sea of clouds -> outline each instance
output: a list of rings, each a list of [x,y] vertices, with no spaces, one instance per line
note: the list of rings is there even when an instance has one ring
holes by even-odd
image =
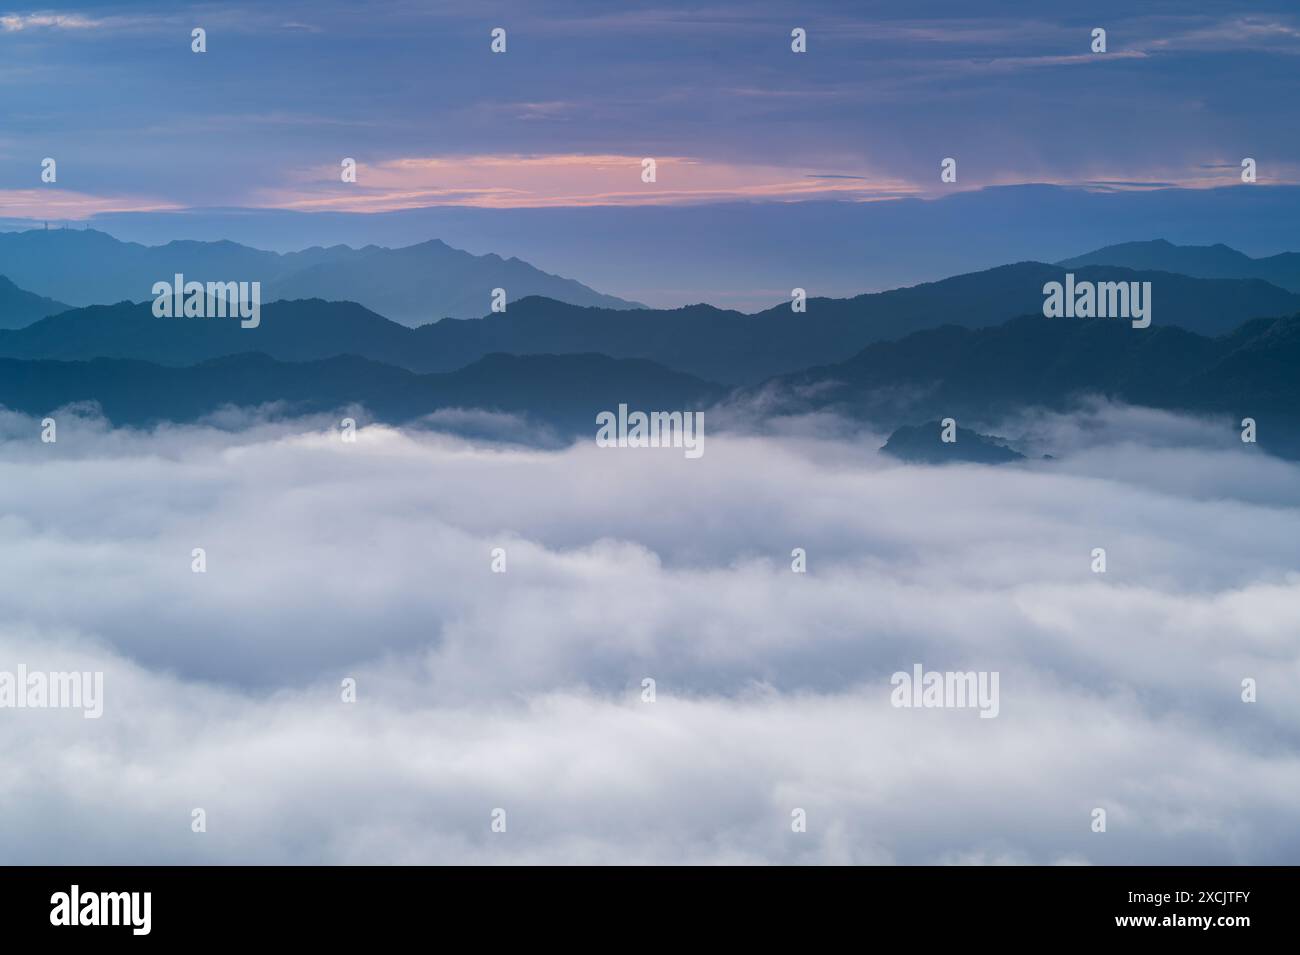
[[[361,428],[354,444],[341,442],[335,421],[225,418],[144,432],[113,429],[91,413],[60,416],[57,444],[41,444],[39,422],[0,411],[0,670],[103,670],[104,716],[88,721],[77,711],[0,709],[0,861],[15,863],[533,863],[1298,863],[1300,845],[1300,467],[1224,439],[1221,424],[1099,403],[1069,415],[1028,415],[1000,426],[1035,457],[1004,467],[902,465],[877,453],[885,437],[826,419],[785,420],[758,431],[712,432],[699,461],[671,449],[543,448],[422,429]],[[931,670],[998,670],[1001,713],[892,708],[889,675],[919,663]],[[1092,548],[1107,548],[1108,573],[1091,572]],[[1258,703],[1241,702],[1242,679],[1258,681]],[[790,571],[793,548],[806,549],[807,574]],[[193,548],[206,549],[207,573],[191,573]],[[508,572],[492,573],[491,550],[505,548]],[[791,832],[792,809],[807,811],[807,833]],[[1107,809],[1107,832],[1092,832],[1092,809]],[[191,832],[192,809],[206,810],[207,832]],[[341,702],[343,679],[356,679],[357,702]],[[507,832],[491,831],[493,809],[507,810]],[[656,701],[642,702],[642,679],[656,680]]]

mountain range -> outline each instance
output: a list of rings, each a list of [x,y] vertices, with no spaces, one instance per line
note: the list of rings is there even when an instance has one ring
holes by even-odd
[[[403,324],[417,325],[448,317],[476,318],[490,311],[492,289],[505,288],[508,302],[531,295],[542,295],[576,304],[620,309],[637,304],[597,292],[574,280],[545,273],[520,260],[493,255],[475,256],[434,239],[397,250],[371,245],[356,250],[347,246],[315,247],[292,253],[268,252],[227,241],[175,241],[156,247],[121,241],[97,230],[55,229],[0,233],[0,272],[23,289],[81,306],[150,299],[153,284],[183,273],[187,281],[261,281],[263,301],[315,297],[357,302]]]
[[[1043,283],[1063,278],[1063,268],[1041,263],[1019,263],[908,288],[841,299],[809,298],[805,313],[795,313],[787,303],[753,315],[698,305],[672,310],[591,308],[534,296],[509,304],[506,311],[468,320],[449,319],[411,329],[351,302],[283,301],[263,306],[260,327],[247,329],[225,319],[158,319],[148,303],[123,303],[69,311],[16,330],[0,331],[0,357],[73,360],[106,357],[185,365],[254,350],[283,361],[306,361],[351,354],[422,373],[453,371],[494,352],[517,354],[601,353],[615,358],[643,358],[705,379],[733,385],[754,384],[773,376],[846,359],[867,345],[950,323],[975,328],[992,326],[1018,314],[1041,313]],[[1107,267],[1081,267],[1075,270],[1077,280],[1151,281],[1154,325],[1176,325],[1211,336],[1227,332],[1251,318],[1300,312],[1300,296],[1258,280],[1201,279]]]
[[[135,425],[192,420],[228,406],[274,406],[285,414],[363,407],[378,420],[402,424],[453,407],[503,412],[572,435],[591,432],[596,413],[625,404],[656,409],[695,409],[720,403],[772,415],[829,410],[895,429],[889,453],[931,452],[926,422],[954,416],[967,428],[1033,407],[1066,409],[1083,395],[1100,395],[1139,405],[1219,416],[1225,421],[1256,418],[1262,447],[1300,458],[1300,295],[1257,277],[1199,277],[1071,260],[1053,265],[1027,261],[907,288],[840,299],[811,298],[804,313],[783,304],[752,315],[700,305],[674,310],[584,307],[534,295],[510,302],[506,312],[407,327],[351,301],[291,300],[266,304],[258,328],[242,328],[234,319],[156,318],[148,301],[71,308],[0,282],[0,304],[10,325],[22,315],[55,310],[23,328],[0,328],[0,405],[40,416],[72,402],[96,401],[114,423]],[[1042,286],[1069,271],[1081,281],[1151,282],[1152,326],[1136,330],[1124,319],[1043,318]],[[1165,256],[1158,264],[1209,270],[1205,254],[1160,244],[1137,243],[1091,253],[1106,259],[1137,251]],[[264,253],[231,243],[173,243],[158,249],[200,246],[227,278]],[[297,262],[290,274],[328,284],[329,254],[348,263],[356,251],[319,249],[277,257]],[[102,233],[68,232],[75,240],[103,246]]]
[[[353,355],[286,363],[255,352],[226,356],[183,367],[110,357],[78,362],[0,358],[0,405],[38,416],[70,403],[94,401],[115,424],[146,425],[160,421],[188,421],[230,405],[250,407],[276,403],[284,413],[319,412],[360,404],[378,420],[401,424],[442,409],[457,408],[505,412],[554,427],[568,436],[592,433],[596,412],[627,405],[655,409],[701,409],[723,402],[775,416],[829,411],[890,427],[954,417],[966,427],[1036,407],[1066,410],[1081,397],[1098,395],[1138,405],[1217,416],[1225,420],[1224,447],[1236,446],[1235,423],[1246,416],[1257,420],[1260,446],[1291,458],[1300,455],[1300,323],[1300,316],[1248,321],[1227,336],[1209,337],[1175,327],[1136,329],[1109,319],[1052,320],[1028,315],[988,328],[943,327],[916,332],[898,341],[876,342],[844,361],[774,378],[757,386],[731,389],[649,361],[590,354],[513,356],[492,353],[454,372],[420,374]]]

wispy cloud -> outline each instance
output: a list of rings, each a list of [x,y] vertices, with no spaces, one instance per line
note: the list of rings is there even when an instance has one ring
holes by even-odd
[[[104,22],[79,14],[62,14],[43,12],[41,13],[13,14],[0,15],[0,31],[13,32],[36,29],[75,30],[97,29]]]
[[[77,187],[86,194],[109,189],[185,207],[243,204],[301,209],[394,210],[433,204],[503,207],[688,204],[721,200],[875,199],[938,195],[996,184],[1047,182],[1116,189],[1115,183],[1221,184],[1188,172],[1231,151],[1259,158],[1261,182],[1296,182],[1288,157],[1299,155],[1292,125],[1277,121],[1277,105],[1296,98],[1292,53],[1300,52],[1300,17],[1280,5],[1248,15],[1145,15],[1104,3],[1096,22],[1108,28],[1109,53],[1089,53],[1091,19],[1015,15],[1008,8],[973,17],[957,3],[939,3],[898,18],[816,2],[803,9],[810,44],[806,55],[789,51],[790,10],[780,4],[655,2],[608,10],[585,0],[569,0],[544,18],[523,3],[499,6],[511,30],[510,52],[494,56],[482,22],[452,8],[406,2],[363,12],[337,0],[290,1],[272,11],[248,4],[169,8],[141,3],[63,11],[19,10],[0,15],[0,35],[7,37],[0,94],[18,104],[35,75],[43,92],[42,107],[6,124],[6,153],[26,164],[64,136],[87,153]],[[633,163],[655,152],[664,156],[656,188],[643,188],[629,169],[542,166],[531,157],[619,157]],[[345,155],[363,160],[363,179],[344,190],[329,165]],[[188,36],[198,10],[209,33],[209,54],[191,55]],[[941,186],[935,167],[946,155],[960,159],[959,182]],[[1252,95],[1235,97],[1230,77],[1248,68]],[[1062,135],[1061,103],[1070,103],[1072,125],[1090,135]],[[427,157],[448,160],[440,167],[414,165]]]
[[[642,156],[565,154],[541,155],[508,154],[403,158],[359,165],[357,184],[341,184],[337,168],[328,166],[298,171],[287,183],[250,194],[248,205],[313,211],[381,212],[440,205],[497,208],[678,205],[730,201],[792,201],[822,199],[869,201],[902,198],[931,198],[993,186],[1032,183],[1114,189],[1214,188],[1238,182],[1239,163],[1222,162],[1146,170],[1147,176],[1117,175],[1110,170],[1080,169],[1078,177],[1055,175],[1041,165],[1010,165],[996,170],[980,169],[964,176],[959,184],[940,184],[937,172],[925,182],[881,175],[815,172],[795,167],[714,161],[682,156],[656,156],[656,182],[641,182]],[[1300,164],[1271,164],[1260,180],[1275,183],[1300,181]]]
[[[790,168],[718,162],[679,156],[656,156],[656,182],[642,182],[642,157],[626,155],[592,155],[570,154],[528,155],[488,155],[404,158],[359,165],[357,185],[340,183],[337,169],[325,167],[300,172],[295,185],[263,191],[254,203],[281,208],[348,211],[382,211],[442,204],[503,208],[516,207],[686,204],[740,199],[781,200],[837,197],[855,199],[882,198],[916,194],[916,188],[901,180],[863,176],[825,177]]]
[[[37,220],[81,220],[100,214],[119,212],[140,212],[174,210],[182,207],[166,200],[140,196],[101,196],[60,188],[0,190],[0,215],[4,216]]]

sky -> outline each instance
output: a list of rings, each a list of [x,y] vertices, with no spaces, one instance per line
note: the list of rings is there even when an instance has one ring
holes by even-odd
[[[0,218],[78,219],[104,212],[224,207],[375,212],[443,205],[501,208],[672,205],[733,201],[931,197],[992,185],[1037,182],[1114,189],[1217,186],[1237,182],[1242,157],[1257,159],[1261,184],[1300,181],[1300,128],[1282,106],[1300,99],[1300,12],[1291,4],[1216,5],[1177,3],[1020,4],[914,3],[493,3],[287,1],[272,3],[118,3],[0,8]],[[42,184],[39,163],[47,156],[58,160],[58,183]],[[940,160],[957,159],[957,182],[940,183]],[[358,182],[339,181],[344,156],[358,161]],[[192,28],[207,30],[207,53],[191,53]],[[641,182],[641,159],[657,159],[657,182]],[[1091,31],[1107,30],[1107,53],[1091,53]],[[793,28],[807,30],[807,53],[790,51]],[[506,29],[506,53],[492,54],[490,31]]]

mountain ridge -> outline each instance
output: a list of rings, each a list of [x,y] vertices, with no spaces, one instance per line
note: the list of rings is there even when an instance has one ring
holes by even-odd
[[[47,297],[38,295],[20,287],[4,275],[0,275],[0,329],[14,329],[24,327],[38,320],[70,310],[71,306]]]
[[[348,354],[307,362],[281,362],[262,353],[248,352],[222,356],[189,366],[167,366],[131,359],[99,358],[82,361],[0,359],[0,407],[39,417],[79,403],[92,402],[116,426],[151,426],[164,422],[191,422],[229,407],[248,408],[280,406],[282,414],[324,413],[361,405],[378,421],[403,425],[442,410],[471,409],[511,415],[570,434],[595,430],[595,415],[625,402],[635,407],[688,409],[714,403],[726,393],[723,387],[641,360],[615,360],[602,355],[489,355],[457,371],[423,375]]]
[[[447,317],[479,317],[488,310],[493,288],[504,288],[510,300],[534,294],[614,309],[634,307],[638,304],[595,291],[575,280],[548,273],[516,258],[504,259],[497,255],[475,256],[435,238],[395,249],[370,244],[359,249],[338,245],[281,253],[261,250],[230,241],[175,240],[155,247],[121,240],[94,229],[30,230],[0,233],[0,273],[34,294],[58,297],[76,307],[144,299],[157,281],[170,281],[177,272],[194,281],[260,281],[263,302],[315,296],[356,301],[410,326]]]
[[[794,313],[786,303],[752,315],[700,304],[670,310],[622,309],[578,306],[532,296],[510,303],[505,311],[470,319],[447,319],[410,329],[358,304],[308,299],[274,302],[263,306],[261,326],[247,330],[223,319],[154,319],[147,303],[94,306],[47,318],[19,330],[0,331],[0,355],[17,358],[84,359],[99,356],[146,359],[164,364],[189,364],[222,354],[258,350],[287,361],[318,359],[334,354],[356,354],[421,373],[455,370],[493,351],[518,354],[598,352],[616,358],[643,358],[705,379],[732,385],[754,385],[770,377],[849,358],[865,346],[955,321],[975,327],[993,326],[1019,314],[1041,312],[1043,282],[1064,278],[1064,269],[1042,263],[1019,263],[906,288],[839,299],[809,298],[807,313]],[[1078,269],[1079,279],[1152,280],[1154,325],[1180,323],[1209,335],[1229,331],[1249,319],[1300,312],[1300,296],[1255,280],[1203,280],[1165,273],[1138,273],[1113,267]]]
[[[790,414],[831,411],[892,426],[952,417],[971,427],[1032,407],[1065,410],[1083,396],[1095,395],[1147,407],[1187,413],[1254,418],[1261,422],[1259,444],[1291,457],[1300,457],[1300,316],[1250,321],[1228,334],[1212,338],[1172,326],[1138,329],[1107,319],[1047,319],[1027,315],[990,328],[971,329],[953,325],[922,331],[899,341],[874,343],[848,360],[774,378],[740,396],[761,402],[767,414]]]
[[[289,363],[258,352],[233,353],[183,367],[103,356],[86,361],[0,358],[0,405],[37,416],[75,402],[97,401],[113,423],[136,424],[191,420],[229,405],[246,407],[283,403],[287,413],[321,412],[361,404],[382,421],[401,424],[447,408],[493,410],[538,421],[572,435],[590,432],[597,413],[625,403],[654,410],[727,406],[766,418],[828,411],[893,428],[952,417],[970,431],[1029,408],[1066,410],[1088,395],[1182,413],[1257,420],[1261,448],[1300,459],[1300,313],[1290,317],[1247,321],[1230,333],[1212,338],[1172,326],[1133,329],[1124,321],[1023,316],[986,329],[948,325],[920,331],[899,340],[873,343],[848,359],[734,389],[643,359],[618,359],[595,353],[519,355],[492,352],[457,370],[422,374],[351,354]],[[904,429],[899,447],[915,444]],[[1225,445],[1236,441],[1236,433],[1225,429]]]
[[[1171,272],[1197,278],[1218,279],[1258,279],[1292,292],[1300,292],[1300,253],[1286,252],[1259,258],[1249,256],[1222,243],[1206,246],[1181,246],[1162,239],[1113,244],[1056,263],[1063,268],[1104,265]]]

